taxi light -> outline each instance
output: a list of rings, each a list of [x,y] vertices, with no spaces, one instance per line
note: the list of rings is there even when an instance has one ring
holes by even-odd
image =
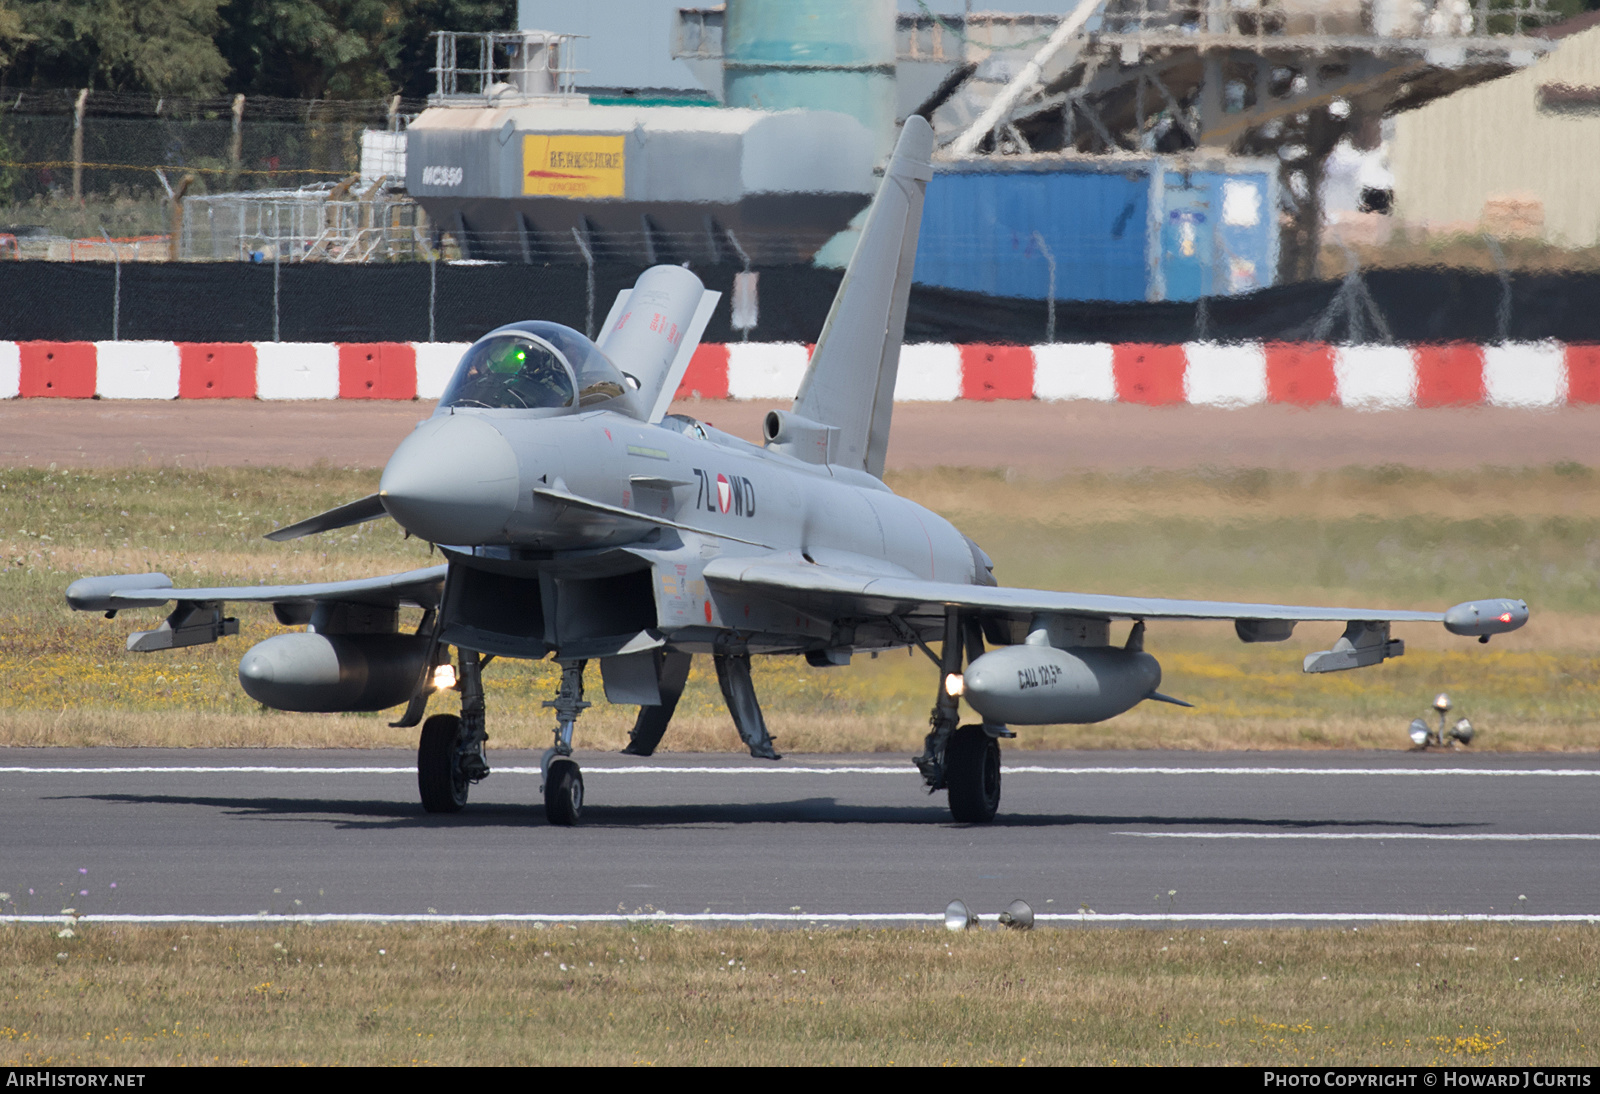
[[[432,677],[432,683],[434,690],[439,691],[453,689],[456,683],[456,673],[453,665],[445,663],[435,667]]]
[[[960,674],[952,673],[947,675],[944,681],[944,688],[947,695],[953,698],[960,698],[964,693],[965,688],[964,677]]]

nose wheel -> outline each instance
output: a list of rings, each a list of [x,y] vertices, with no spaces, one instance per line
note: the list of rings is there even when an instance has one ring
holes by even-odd
[[[556,756],[549,764],[544,785],[544,797],[547,823],[558,826],[572,826],[577,824],[581,816],[583,806],[584,786],[579,765],[568,757]]]

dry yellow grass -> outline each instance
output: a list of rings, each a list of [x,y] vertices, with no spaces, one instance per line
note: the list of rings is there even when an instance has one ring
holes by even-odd
[[[1475,749],[1595,749],[1600,647],[1600,476],[1576,464],[1545,468],[1435,474],[1390,467],[1305,475],[1263,471],[1195,471],[1037,478],[934,470],[893,476],[895,489],[943,513],[988,547],[1006,584],[1094,591],[1297,602],[1442,606],[1488,592],[1526,596],[1535,609],[1533,624],[1484,648],[1428,626],[1398,627],[1410,652],[1380,669],[1312,678],[1298,671],[1303,655],[1336,639],[1338,626],[1305,626],[1286,644],[1243,647],[1227,625],[1152,625],[1146,644],[1165,666],[1163,690],[1198,704],[1194,712],[1144,707],[1102,726],[1025,729],[1014,747],[1404,747],[1404,727],[1444,689],[1481,730]],[[279,630],[265,607],[240,605],[243,634],[217,645],[143,656],[123,652],[127,632],[156,622],[158,612],[126,612],[113,621],[67,612],[60,591],[77,574],[163,570],[183,582],[289,582],[379,573],[429,564],[428,549],[381,522],[280,546],[254,533],[369,491],[374,472],[316,468],[308,470],[0,471],[0,744],[409,746],[415,737],[386,725],[396,715],[330,717],[262,714],[238,689],[234,670],[243,648]],[[915,751],[925,730],[935,673],[922,658],[901,652],[840,669],[811,670],[798,659],[761,659],[757,685],[781,748],[788,751]],[[492,747],[545,747],[549,715],[540,707],[556,683],[552,665],[499,661],[488,672]],[[665,747],[688,750],[739,748],[708,665],[698,665]],[[580,745],[612,749],[622,743],[634,712],[598,704],[581,723]]]
[[[0,1065],[119,1066],[190,1064],[1189,1064],[1594,1066],[1600,932],[1591,926],[1530,929],[1491,925],[1394,925],[1354,930],[1044,929],[1025,934],[933,930],[730,930],[546,924],[474,927],[332,925],[291,929],[79,926],[71,939],[32,925],[0,930],[0,976],[7,1005],[0,1014]]]
[[[1600,519],[1600,493],[1594,471],[1574,463],[1523,469],[1489,467],[1469,472],[1425,472],[1394,465],[1320,473],[1279,472],[1265,469],[1205,468],[1182,472],[1149,470],[1123,474],[1084,473],[1055,477],[1033,476],[1011,471],[976,472],[970,469],[939,469],[897,472],[887,477],[897,492],[945,515],[960,514],[967,520],[988,515],[1001,520],[1098,524],[1110,519],[1192,518],[1220,524],[1252,519],[1309,518],[1327,522],[1358,519],[1435,520],[1474,520],[1503,515],[1528,519],[1551,518]]]

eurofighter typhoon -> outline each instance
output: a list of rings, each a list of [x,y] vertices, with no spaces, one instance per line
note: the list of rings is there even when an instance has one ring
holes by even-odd
[[[176,604],[157,629],[132,634],[127,647],[140,653],[212,642],[239,629],[222,611],[227,601],[269,602],[280,624],[304,629],[268,638],[245,653],[238,671],[244,691],[270,708],[303,712],[373,711],[407,705],[399,726],[421,726],[417,765],[421,802],[428,812],[458,812],[490,769],[483,671],[493,658],[552,659],[562,668],[541,790],[549,823],[574,825],[584,809],[583,779],[571,751],[585,700],[584,666],[597,659],[607,700],[640,707],[626,752],[649,757],[667,730],[695,655],[710,655],[733,722],[754,757],[778,760],[751,678],[752,655],[804,656],[813,666],[846,665],[854,653],[915,646],[937,666],[930,731],[915,763],[930,791],[944,789],[957,822],[989,822],[1000,804],[1000,739],[1016,735],[1008,726],[1100,722],[1162,695],[1160,665],[1141,645],[1149,621],[1232,619],[1243,642],[1285,641],[1299,622],[1345,623],[1332,649],[1306,657],[1307,673],[1373,666],[1404,651],[1392,622],[1442,622],[1451,633],[1485,640],[1527,621],[1523,602],[1483,599],[1438,613],[1141,598],[998,587],[986,552],[937,514],[897,496],[882,482],[898,362],[933,138],[926,122],[908,119],[792,407],[768,412],[759,447],[667,409],[718,297],[684,267],[653,267],[616,301],[598,343],[556,322],[516,322],[488,333],[467,350],[432,416],[402,441],[384,469],[378,493],[272,533],[280,541],[386,517],[442,549],[445,564],[396,575],[321,584],[178,589],[160,573],[82,579],[66,592],[73,609],[107,612]],[[423,716],[431,693],[456,688],[462,712]],[[399,632],[400,607],[423,609],[416,633]],[[1110,640],[1116,622],[1133,624],[1120,645]],[[963,701],[981,720],[960,725]]]

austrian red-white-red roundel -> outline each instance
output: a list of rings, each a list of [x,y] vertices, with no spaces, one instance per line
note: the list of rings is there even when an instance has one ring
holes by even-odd
[[[718,504],[721,512],[725,514],[729,512],[732,499],[732,488],[729,481],[725,475],[719,473],[716,479]]]

